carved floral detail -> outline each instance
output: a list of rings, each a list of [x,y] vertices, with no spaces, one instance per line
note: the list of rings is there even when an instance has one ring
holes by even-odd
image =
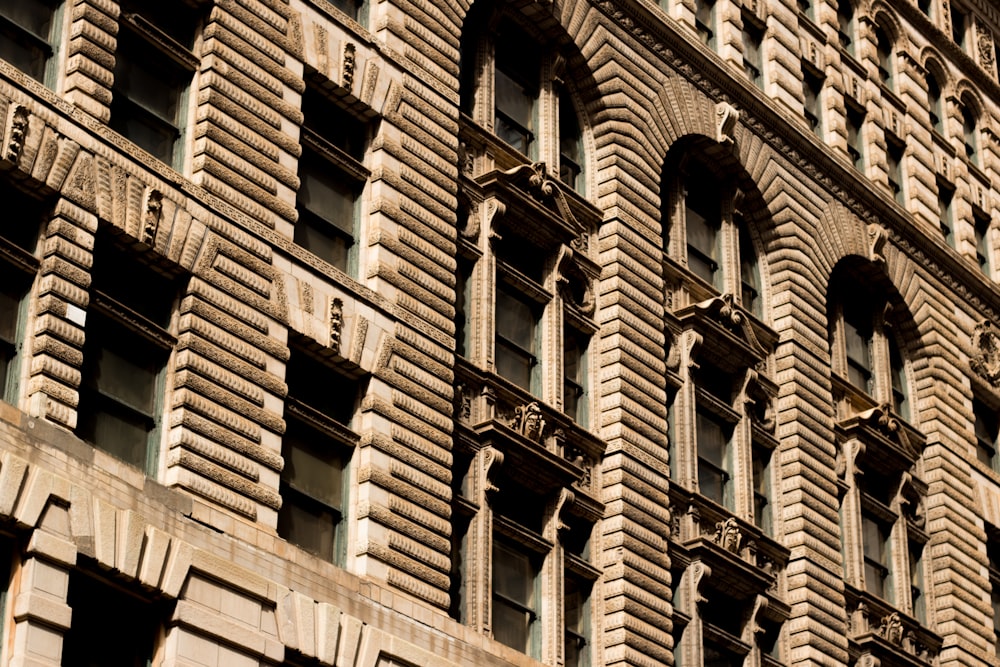
[[[336,297],[331,300],[330,317],[330,349],[336,354],[340,355],[342,337],[343,319],[343,302],[340,298]]]
[[[356,61],[356,46],[351,43],[347,43],[344,47],[342,63],[342,86],[348,90],[352,89],[354,80]]]
[[[891,643],[900,645],[903,638],[903,626],[898,613],[895,612],[882,618],[880,625],[877,631],[879,635]]]
[[[972,337],[972,346],[975,354],[970,361],[970,366],[973,371],[985,379],[995,387],[1000,386],[1000,336],[995,325],[988,320],[984,320],[975,327]]]
[[[141,234],[141,240],[145,243],[150,245],[154,244],[160,221],[162,216],[163,201],[163,193],[157,189],[148,189],[146,195],[146,200],[144,208],[143,219]]]
[[[515,415],[512,425],[514,429],[524,436],[536,442],[541,440],[543,431],[546,423],[541,409],[537,402],[532,402],[526,405],[518,406],[515,410]]]
[[[16,104],[12,106],[9,136],[9,140],[5,157],[8,160],[16,163],[19,158],[24,145],[24,141],[29,127],[29,110],[25,105]]]
[[[735,518],[731,517],[723,521],[717,523],[715,527],[715,533],[714,542],[730,553],[738,553],[742,545],[743,537],[742,532]]]

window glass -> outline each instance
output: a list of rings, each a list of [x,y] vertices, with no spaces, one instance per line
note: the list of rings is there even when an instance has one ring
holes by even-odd
[[[581,190],[582,186],[581,180],[583,157],[582,139],[579,119],[574,108],[572,100],[568,94],[562,94],[559,98],[559,118],[560,161],[559,170],[560,180],[574,190]]]
[[[865,393],[871,393],[872,366],[871,347],[872,336],[871,331],[871,324],[866,320],[864,312],[845,305],[844,320],[844,330],[849,382]]]
[[[928,106],[932,128],[941,135],[944,131],[942,120],[943,116],[941,90],[940,86],[934,74],[929,72],[926,78],[926,83],[928,94]]]
[[[58,3],[41,0],[0,0],[0,57],[38,81],[54,88],[56,69],[55,55],[58,42],[59,19]]]
[[[530,655],[535,655],[534,647],[537,621],[536,599],[536,581],[538,570],[531,555],[522,552],[499,540],[495,540],[493,551],[493,626],[495,639],[512,648]]]
[[[497,373],[526,390],[532,391],[534,370],[537,362],[536,356],[538,315],[536,306],[499,285],[496,294],[496,365]]]
[[[727,507],[731,506],[728,465],[729,451],[729,439],[731,427],[723,423],[717,418],[699,410],[697,414],[696,426],[697,432],[697,445],[699,462],[698,469],[699,489],[702,494],[719,504]]]
[[[862,539],[865,567],[865,583],[867,591],[891,603],[891,588],[889,584],[890,571],[887,565],[889,561],[888,552],[888,527],[869,516],[862,516]]]
[[[591,663],[590,654],[590,598],[591,584],[567,572],[564,582],[565,599],[564,604],[565,637],[564,641],[565,651],[565,667],[590,667]]]
[[[588,362],[587,348],[589,341],[585,336],[568,327],[564,333],[564,351],[563,355],[564,367],[564,390],[563,394],[564,412],[582,426],[587,426],[588,404]]]

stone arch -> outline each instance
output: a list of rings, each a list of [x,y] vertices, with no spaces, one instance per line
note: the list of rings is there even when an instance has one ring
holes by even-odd
[[[910,46],[910,41],[908,38],[907,32],[898,19],[893,9],[883,0],[875,0],[868,11],[868,15],[871,16],[874,23],[882,28],[887,34],[895,48],[896,52],[908,50]]]

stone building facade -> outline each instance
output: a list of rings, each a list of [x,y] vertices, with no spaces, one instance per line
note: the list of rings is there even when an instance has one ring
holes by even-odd
[[[993,221],[1000,208],[1000,12],[990,0],[142,0],[21,0],[0,3],[0,592],[4,665],[421,665],[958,667],[1000,664],[1000,233]]]

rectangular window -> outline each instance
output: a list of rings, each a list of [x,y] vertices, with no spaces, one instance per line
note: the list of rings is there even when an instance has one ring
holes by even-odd
[[[848,379],[853,386],[866,393],[872,393],[873,362],[871,353],[872,337],[870,327],[861,312],[856,312],[845,305],[844,322],[844,330]]]
[[[537,155],[537,141],[538,105],[540,94],[539,65],[542,61],[542,56],[536,42],[526,35],[523,30],[508,21],[498,27],[495,51],[495,83],[494,118],[496,135],[520,153],[534,159]]]
[[[564,331],[563,364],[563,391],[564,413],[572,418],[580,425],[584,427],[588,426],[589,404],[588,354],[589,338],[583,334],[567,326]]]
[[[991,589],[992,623],[994,631],[994,654],[1000,657],[1000,542],[995,535],[996,527],[989,527],[991,535],[988,537],[986,546],[987,550],[989,581]]]
[[[357,383],[321,363],[300,349],[293,349],[287,367],[286,431],[282,441],[282,455],[284,459],[280,488],[282,500],[277,529],[279,536],[328,561],[342,566],[346,560],[346,511],[349,505],[349,465],[358,437],[350,429],[358,393]]]
[[[564,616],[565,628],[564,643],[565,667],[590,667],[591,663],[590,612],[590,595],[592,587],[592,583],[567,571],[564,581]]]
[[[1000,417],[997,412],[978,399],[973,399],[973,407],[975,422],[974,427],[977,449],[977,458],[991,469],[998,471],[1000,460],[997,456],[998,439],[1000,441]]]
[[[752,449],[754,512],[755,525],[768,535],[773,534],[773,511],[771,503],[771,451],[756,445]]]
[[[890,526],[867,514],[862,514],[862,542],[864,557],[865,588],[871,594],[892,603],[890,573],[889,538]]]
[[[694,173],[688,174],[685,197],[685,227],[687,239],[687,256],[689,269],[698,276],[715,287],[719,287],[717,282],[721,280],[720,259],[721,204],[719,194],[715,186],[716,182],[705,169],[697,168]]]
[[[846,113],[847,151],[853,164],[858,171],[864,172],[864,145],[863,126],[865,118],[865,114],[863,110],[852,105],[847,105]]]
[[[496,373],[529,392],[538,390],[540,368],[538,354],[541,311],[539,305],[531,301],[506,284],[499,284],[496,291],[495,336],[495,355]]]
[[[456,343],[456,355],[460,357],[468,357],[471,353],[473,319],[472,321],[472,282],[473,262],[460,256],[457,260],[455,289],[456,295],[455,335]]]
[[[356,273],[357,255],[358,250],[356,245],[361,195],[369,174],[362,162],[366,148],[368,127],[311,87],[304,92],[302,104],[304,120],[301,134],[302,154],[299,163],[300,186],[297,195],[298,220],[295,226],[294,242],[339,269],[352,274]]]
[[[893,337],[887,335],[886,340],[889,354],[890,370],[890,386],[893,411],[905,420],[910,420],[905,368],[903,357]]]
[[[949,246],[955,247],[953,216],[953,210],[952,205],[954,193],[954,188],[939,179],[938,182],[938,200],[939,228],[944,239]]]
[[[763,65],[762,46],[764,34],[764,28],[758,24],[756,18],[744,14],[742,35],[743,55],[743,67],[749,81],[759,88],[763,88]]]
[[[90,308],[87,314],[77,429],[78,436],[114,456],[151,474],[156,470],[163,413],[162,399],[167,362],[176,340],[169,330],[178,290],[176,280],[143,263],[135,251],[119,245],[110,234],[102,230],[96,239],[90,296]]]
[[[188,118],[188,89],[200,63],[193,51],[200,20],[198,11],[182,2],[162,3],[126,3],[122,7],[115,61],[114,79],[109,126],[163,162],[178,170],[183,168]]]
[[[925,586],[923,568],[923,544],[910,540],[908,550],[910,565],[910,598],[914,617],[923,625],[927,625],[926,602],[924,594]]]
[[[738,227],[741,288],[741,303],[745,309],[758,317],[763,317],[763,305],[761,297],[761,280],[759,266],[755,249],[746,224],[741,215],[734,216],[734,221]]]
[[[340,10],[356,21],[363,24],[366,22],[367,7],[368,3],[364,0],[330,0],[331,4],[336,8]]]
[[[990,259],[989,236],[989,229],[991,221],[988,216],[980,215],[974,212],[974,238],[976,250],[976,260],[980,270],[984,275],[990,278],[992,273]]]
[[[582,136],[579,119],[575,110],[571,97],[564,93],[559,96],[559,131],[560,153],[559,173],[561,181],[574,190],[580,191],[582,187],[582,171],[583,155]]]
[[[952,2],[950,9],[951,16],[952,40],[962,48],[966,48],[966,44],[968,29],[968,14],[963,8]]]
[[[732,432],[732,426],[713,414],[697,409],[696,416],[699,491],[702,495],[727,508],[732,509],[733,501],[732,496],[730,466],[730,440]]]
[[[715,0],[696,0],[695,5],[695,23],[697,33],[702,42],[715,51],[716,46],[715,25]]]
[[[63,637],[62,662],[63,667],[89,667],[97,665],[116,665],[132,667],[144,667],[151,664],[156,646],[162,637],[162,620],[167,614],[161,605],[119,588],[80,570],[72,570],[69,577],[67,602],[73,611],[71,625]]]
[[[51,0],[0,0],[0,57],[36,80],[51,88],[55,88],[58,72],[58,53],[60,42],[62,3]]]
[[[16,405],[18,397],[18,380],[21,368],[20,362],[31,288],[40,263],[34,254],[41,218],[40,205],[26,195],[4,183],[0,187],[0,199],[17,215],[9,215],[0,231],[0,399]]]
[[[820,100],[823,86],[823,78],[803,67],[803,112],[809,126],[817,136],[822,136],[822,127],[821,123],[822,115]]]
[[[507,646],[534,657],[538,656],[540,645],[540,628],[538,583],[540,568],[539,558],[534,554],[526,552],[523,547],[518,547],[494,536],[493,552],[492,597],[493,601],[492,622],[495,639]]]
[[[903,190],[903,175],[902,164],[904,153],[904,145],[897,141],[888,139],[886,156],[887,162],[888,182],[890,190],[897,203],[904,206],[906,203]]]

